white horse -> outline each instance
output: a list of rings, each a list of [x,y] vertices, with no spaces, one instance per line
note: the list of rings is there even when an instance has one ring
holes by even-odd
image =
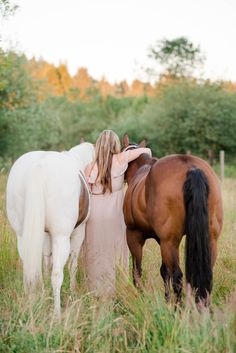
[[[16,233],[18,250],[23,263],[23,273],[25,289],[34,288],[36,284],[42,280],[42,258],[44,254],[46,268],[52,263],[51,279],[54,296],[54,312],[60,319],[60,292],[63,279],[63,270],[70,254],[69,268],[71,289],[76,286],[77,259],[85,234],[85,223],[89,210],[89,192],[81,172],[85,170],[86,165],[92,161],[94,156],[94,146],[89,143],[83,143],[67,151],[63,152],[38,151],[26,153],[15,162],[9,174],[7,185],[7,215],[10,223]]]

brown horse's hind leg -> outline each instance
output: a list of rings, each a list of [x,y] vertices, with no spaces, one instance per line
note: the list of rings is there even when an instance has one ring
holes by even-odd
[[[133,230],[127,229],[126,233],[127,235],[127,242],[132,256],[133,266],[133,271],[132,269],[133,276],[133,280],[134,284],[137,288],[141,289],[141,285],[142,267],[142,249],[145,242],[142,232],[141,232],[137,230]]]
[[[165,287],[165,296],[168,301],[170,297],[169,285],[169,281],[170,277],[172,281],[172,286],[175,294],[176,296],[176,300],[177,302],[181,302],[182,289],[182,279],[183,275],[181,270],[179,266],[179,255],[178,246],[177,246],[170,241],[163,241],[162,239],[161,244],[162,263],[161,270],[161,274],[163,278]]]
[[[165,264],[163,262],[160,268],[160,272],[164,282],[165,292],[165,298],[168,303],[170,300],[170,275],[168,270]]]

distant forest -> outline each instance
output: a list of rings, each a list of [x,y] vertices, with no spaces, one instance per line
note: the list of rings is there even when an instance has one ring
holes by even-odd
[[[104,78],[98,82],[89,75],[87,68],[80,68],[73,78],[69,73],[66,64],[56,66],[43,60],[27,59],[25,55],[0,49],[0,166],[10,165],[18,156],[27,151],[40,149],[49,150],[60,150],[67,149],[79,143],[81,138],[94,142],[102,130],[106,128],[114,129],[120,137],[127,131],[133,141],[138,141],[145,137],[154,154],[159,157],[166,154],[175,153],[192,153],[208,158],[209,154],[215,159],[221,149],[225,150],[228,156],[234,158],[236,154],[236,84],[232,82],[215,82],[196,78],[192,71],[197,60],[198,49],[194,48],[184,37],[173,41],[167,41],[159,43],[159,50],[152,50],[153,59],[163,64],[163,71],[154,84],[137,80],[128,85],[126,80],[113,85]],[[191,53],[192,57],[186,56],[179,57],[179,53],[185,51],[176,51],[176,47],[183,46],[187,54]]]

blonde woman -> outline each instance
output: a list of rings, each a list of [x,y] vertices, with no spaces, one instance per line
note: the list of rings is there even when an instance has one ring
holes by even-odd
[[[91,214],[86,226],[85,251],[85,260],[89,289],[94,291],[99,295],[110,295],[114,294],[115,288],[116,264],[120,264],[126,272],[128,269],[128,263],[129,257],[123,213],[123,205],[124,193],[123,189],[124,179],[124,174],[128,166],[128,163],[138,157],[143,153],[151,154],[150,148],[140,148],[128,151],[120,152],[120,142],[118,137],[112,130],[105,130],[100,135],[96,143],[95,150],[95,158],[93,162],[87,166],[85,173],[92,192]]]

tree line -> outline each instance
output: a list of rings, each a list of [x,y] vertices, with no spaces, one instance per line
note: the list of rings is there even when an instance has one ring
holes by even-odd
[[[86,69],[80,69],[75,77],[70,76],[65,65],[54,66],[42,60],[28,59],[23,55],[13,51],[7,51],[0,48],[0,165],[5,165],[11,162],[24,152],[41,149],[48,150],[60,150],[67,149],[79,143],[81,138],[94,142],[100,131],[106,128],[114,129],[120,137],[127,131],[134,142],[146,137],[149,145],[157,156],[173,153],[185,153],[189,152],[207,158],[208,154],[216,156],[221,149],[225,150],[228,156],[235,156],[236,146],[236,84],[231,82],[213,82],[195,77],[194,71],[198,65],[202,65],[203,61],[199,47],[194,46],[188,39],[182,37],[172,40],[163,40],[158,42],[150,48],[149,55],[154,62],[159,62],[163,69],[157,78],[154,85],[146,84],[136,81],[130,87],[125,82],[112,86],[104,79],[97,83],[91,78]],[[1,1],[6,11],[10,3],[6,0]]]

